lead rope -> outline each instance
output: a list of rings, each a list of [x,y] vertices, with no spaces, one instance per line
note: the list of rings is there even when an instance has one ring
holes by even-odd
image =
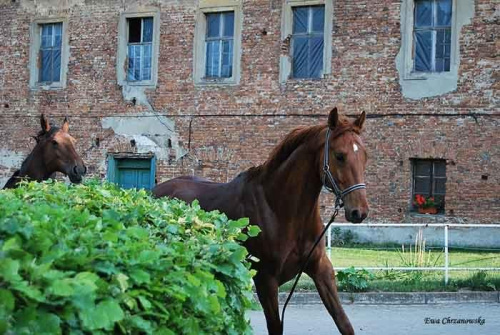
[[[308,254],[306,260],[303,264],[287,298],[283,307],[281,318],[281,325],[282,333],[284,330],[284,316],[286,308],[294,292],[300,278],[303,272],[308,264],[310,258],[314,250],[319,243],[330,226],[335,220],[335,219],[338,214],[339,210],[341,207],[341,203],[337,197],[337,199],[334,212],[331,217],[328,223],[323,230],[315,242]]]

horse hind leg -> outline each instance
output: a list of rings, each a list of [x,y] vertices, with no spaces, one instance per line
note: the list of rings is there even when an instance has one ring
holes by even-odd
[[[354,334],[354,330],[342,306],[339,298],[335,281],[335,274],[330,261],[323,252],[323,256],[318,261],[311,264],[306,271],[306,272],[313,280],[322,300],[330,315],[331,315],[341,334],[346,335]]]
[[[281,326],[279,315],[278,292],[278,280],[273,276],[258,272],[254,278],[257,294],[265,315],[269,335],[282,335],[283,333]]]

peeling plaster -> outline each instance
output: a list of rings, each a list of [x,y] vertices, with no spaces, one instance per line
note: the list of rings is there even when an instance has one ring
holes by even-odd
[[[9,169],[14,168],[19,169],[26,156],[26,154],[13,151],[5,149],[0,149],[0,168],[5,168]]]
[[[1,190],[12,174],[11,169],[19,169],[27,154],[13,151],[6,149],[0,149],[0,171],[5,169],[7,174],[0,176],[0,188]]]
[[[102,119],[101,124],[103,128],[111,128],[116,134],[125,138],[129,141],[134,139],[137,153],[147,153],[151,152],[155,154],[158,160],[169,160],[169,151],[174,150],[176,159],[180,159],[188,152],[180,146],[178,142],[178,136],[175,130],[175,123],[166,117],[149,112],[145,112],[135,116],[122,116],[106,117]],[[172,148],[168,148],[168,140],[171,139]]]

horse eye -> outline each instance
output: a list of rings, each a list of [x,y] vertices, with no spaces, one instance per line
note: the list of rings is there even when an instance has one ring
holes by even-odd
[[[52,140],[52,144],[55,146],[59,145],[57,144],[59,143],[55,140]]]
[[[336,160],[340,162],[344,162],[345,158],[344,154],[335,154],[335,156]]]

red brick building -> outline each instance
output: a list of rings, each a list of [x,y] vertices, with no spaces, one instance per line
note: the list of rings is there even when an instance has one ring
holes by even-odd
[[[271,150],[285,134],[298,126],[324,123],[330,108],[337,105],[344,114],[354,115],[364,110],[368,113],[364,137],[370,156],[366,179],[371,208],[370,221],[445,221],[498,222],[500,217],[500,183],[499,100],[500,5],[494,0],[373,1],[361,0],[249,0],[138,1],[84,0],[55,1],[0,0],[0,175],[2,184],[35,145],[31,138],[38,130],[40,113],[45,113],[58,125],[67,114],[80,152],[92,175],[132,185],[149,171],[159,182],[183,174],[195,174],[220,181],[230,180],[240,171],[263,162]],[[412,205],[413,195],[419,193],[434,196],[442,201],[439,215],[417,215]],[[324,195],[323,204],[329,206],[332,197]]]

